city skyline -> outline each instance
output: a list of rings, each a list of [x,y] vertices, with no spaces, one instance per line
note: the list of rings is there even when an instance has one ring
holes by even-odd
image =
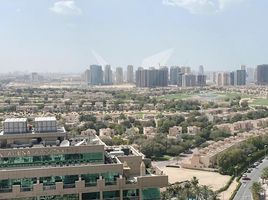
[[[195,69],[200,65],[204,65],[207,71],[214,71],[231,70],[243,64],[249,67],[255,67],[259,64],[267,63],[266,57],[268,40],[265,36],[266,31],[265,22],[265,9],[268,5],[267,1],[237,0],[230,1],[223,0],[203,1],[168,0],[146,1],[123,1],[119,0],[109,1],[100,0],[96,1],[69,0],[63,1],[53,0],[38,2],[32,0],[26,1],[11,1],[3,0],[0,10],[2,14],[0,32],[1,51],[0,60],[0,67],[2,72],[22,71],[51,72],[83,72],[91,64],[99,64],[91,50],[98,52],[108,64],[115,68],[119,66],[125,68],[130,64],[137,68],[154,55],[158,55],[162,52],[166,56],[166,66],[178,65],[183,66],[190,66]],[[173,50],[169,55],[169,50]]]

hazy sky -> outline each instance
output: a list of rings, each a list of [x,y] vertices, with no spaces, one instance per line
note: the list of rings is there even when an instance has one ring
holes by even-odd
[[[55,0],[0,0],[0,68],[2,72],[18,70],[22,71],[63,72],[82,72],[91,64],[98,63],[93,55],[92,50],[98,54],[114,67],[119,66],[124,67],[128,64],[132,64],[136,67],[140,66],[145,58],[168,49],[173,49],[173,53],[167,63],[169,65],[186,65],[196,68],[201,64],[208,70],[225,70],[237,68],[242,64],[253,67],[257,64],[268,63],[268,0],[262,0],[75,0],[67,0],[63,1]]]

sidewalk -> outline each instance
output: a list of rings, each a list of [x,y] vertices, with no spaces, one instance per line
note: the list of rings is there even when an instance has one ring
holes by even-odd
[[[227,190],[219,194],[219,196],[220,200],[229,200],[232,194],[236,188],[238,184],[238,182],[236,182],[235,178]]]

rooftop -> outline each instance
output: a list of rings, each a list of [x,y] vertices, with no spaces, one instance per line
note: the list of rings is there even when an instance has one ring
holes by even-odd
[[[56,121],[56,118],[54,117],[39,117],[35,118],[36,123],[38,121]]]
[[[7,120],[6,118],[4,122],[26,122],[27,120],[27,118],[7,118]]]

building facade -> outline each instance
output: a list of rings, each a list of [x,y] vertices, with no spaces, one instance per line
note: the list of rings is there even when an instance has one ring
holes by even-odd
[[[31,129],[28,127],[25,133],[13,133],[3,131],[0,136],[0,199],[5,200],[45,200],[49,199],[62,200],[112,200],[124,200],[128,199],[132,200],[160,200],[160,192],[159,188],[167,186],[168,182],[168,177],[164,175],[150,174],[146,167],[145,163],[149,164],[147,159],[139,152],[131,146],[107,147],[96,135],[86,131],[74,138],[69,138],[64,128],[58,127],[56,131],[52,132],[43,131],[35,132],[36,123]],[[53,119],[40,118],[35,122],[47,122]],[[7,122],[12,123],[16,119],[8,119]],[[46,127],[50,123],[44,123]],[[48,127],[42,130],[49,130]]]
[[[136,72],[136,86],[139,87],[167,87],[168,85],[168,69],[166,68],[157,69],[151,68],[149,70],[147,69],[139,68]]]
[[[170,76],[170,84],[173,85],[178,85],[179,73],[180,75],[181,71],[180,67],[176,66],[174,66],[170,68],[170,74],[169,72]]]
[[[262,65],[258,65],[256,70],[257,76],[257,84],[260,85],[268,85],[268,65],[266,64]]]
[[[105,67],[104,74],[104,84],[107,85],[111,85],[113,82],[112,72],[111,67],[110,65],[106,65]]]
[[[103,75],[102,66],[98,65],[90,65],[90,84],[93,85],[99,85],[103,84]]]
[[[127,83],[134,83],[134,70],[133,72],[134,68],[133,70],[133,65],[128,65],[127,68]]]
[[[122,84],[123,82],[123,69],[121,67],[117,67],[116,69],[116,73],[115,71],[116,77],[115,76],[116,79],[116,84]]]

